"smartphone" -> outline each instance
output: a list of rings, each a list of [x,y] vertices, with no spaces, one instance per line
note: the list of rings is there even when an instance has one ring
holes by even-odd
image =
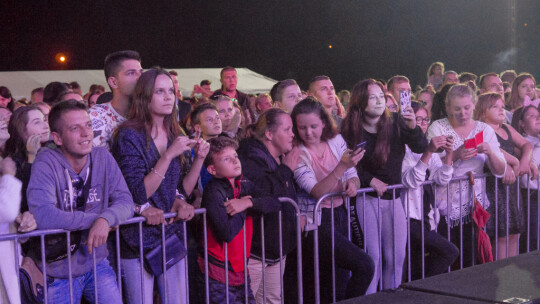
[[[438,149],[436,149],[438,150],[434,152],[438,153],[441,153],[445,150],[441,147]],[[448,135],[447,137],[446,135],[446,141],[448,141],[454,138],[453,137],[452,135]]]
[[[410,91],[406,90],[401,90],[400,93],[400,111],[402,116],[403,114],[405,109],[410,108],[411,106],[411,100]]]
[[[356,145],[356,146],[355,150],[359,148],[365,149],[366,144],[367,146],[367,141],[363,141],[365,142],[362,142]]]

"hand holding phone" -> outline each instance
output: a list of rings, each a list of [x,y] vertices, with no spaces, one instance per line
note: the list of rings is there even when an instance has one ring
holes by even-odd
[[[358,148],[365,149],[366,144],[367,146],[367,141],[363,141],[365,142],[362,142],[356,145],[355,150],[360,149]]]
[[[410,91],[406,90],[401,90],[400,93],[400,109],[401,115],[403,115],[405,110],[406,110],[409,108],[411,108],[411,100]]]

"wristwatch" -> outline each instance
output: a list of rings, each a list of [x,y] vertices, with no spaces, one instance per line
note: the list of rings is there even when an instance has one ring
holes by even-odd
[[[186,197],[177,190],[176,191],[176,198],[186,201]]]
[[[144,203],[146,204],[140,205],[135,205],[135,213],[140,215],[141,213],[142,215],[142,212],[152,206],[151,205],[149,202]]]

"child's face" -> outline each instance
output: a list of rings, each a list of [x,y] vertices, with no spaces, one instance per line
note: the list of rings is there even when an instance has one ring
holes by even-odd
[[[228,147],[219,153],[217,153],[213,156],[214,160],[214,163],[208,167],[208,171],[213,175],[219,178],[234,178],[241,175],[242,171],[241,167],[241,163],[235,150],[231,147]]]
[[[506,118],[504,110],[504,102],[501,100],[503,99],[499,99],[486,111],[485,116],[485,122],[495,124],[502,124]]]

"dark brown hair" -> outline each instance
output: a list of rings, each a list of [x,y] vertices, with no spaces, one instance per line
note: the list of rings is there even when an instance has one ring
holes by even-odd
[[[298,115],[303,114],[308,114],[313,113],[317,115],[322,121],[324,126],[320,138],[321,142],[325,142],[331,139],[336,136],[337,132],[336,124],[332,118],[328,113],[322,104],[318,101],[310,97],[307,97],[295,105],[291,114],[295,139],[298,143],[302,142],[298,132],[296,119]]]
[[[238,147],[238,143],[234,140],[228,137],[224,136],[218,136],[220,137],[213,138],[208,141],[210,145],[209,151],[204,161],[204,166],[207,167],[213,164],[214,164],[214,155],[219,153],[223,151],[225,148],[230,147],[234,149],[235,151]]]
[[[147,147],[149,146],[151,137],[152,117],[149,108],[153,96],[156,78],[160,75],[166,75],[171,81],[171,86],[173,82],[168,72],[160,68],[154,68],[144,72],[137,81],[135,88],[131,107],[128,116],[128,120],[123,123],[122,127],[130,128],[139,131],[144,131],[146,135]],[[173,107],[173,110],[171,114],[166,115],[163,121],[164,126],[167,131],[167,138],[171,141],[181,135],[185,135],[177,120],[177,107]]]
[[[368,104],[369,96],[369,85],[378,85],[384,93],[383,86],[380,82],[373,79],[367,79],[359,82],[355,85],[352,91],[347,114],[341,124],[341,133],[349,148],[352,148],[363,141],[362,135],[363,131],[364,116],[364,112]],[[376,126],[378,134],[374,152],[372,157],[376,164],[381,167],[386,164],[390,150],[390,134],[393,122],[388,109],[385,109]]]
[[[521,73],[514,81],[512,84],[511,94],[508,103],[511,108],[511,109],[515,109],[521,106],[523,106],[523,101],[524,100],[519,97],[518,87],[523,81],[527,79],[531,79],[534,83],[535,87],[536,86],[536,82],[534,76],[528,73]],[[534,95],[536,98],[536,93],[535,91]]]
[[[8,126],[8,132],[10,135],[9,139],[6,142],[5,147],[4,156],[12,156],[18,154],[24,154],[26,157],[26,142],[24,138],[24,134],[26,131],[26,127],[28,123],[28,112],[36,110],[43,114],[42,110],[36,105],[28,105],[30,106],[21,107],[14,111],[10,119]]]
[[[525,115],[530,109],[534,109],[538,112],[539,111],[534,105],[530,105],[526,107],[520,107],[515,110],[513,114],[512,119],[511,126],[521,134],[524,134],[524,131],[520,124],[520,122],[524,119]]]

